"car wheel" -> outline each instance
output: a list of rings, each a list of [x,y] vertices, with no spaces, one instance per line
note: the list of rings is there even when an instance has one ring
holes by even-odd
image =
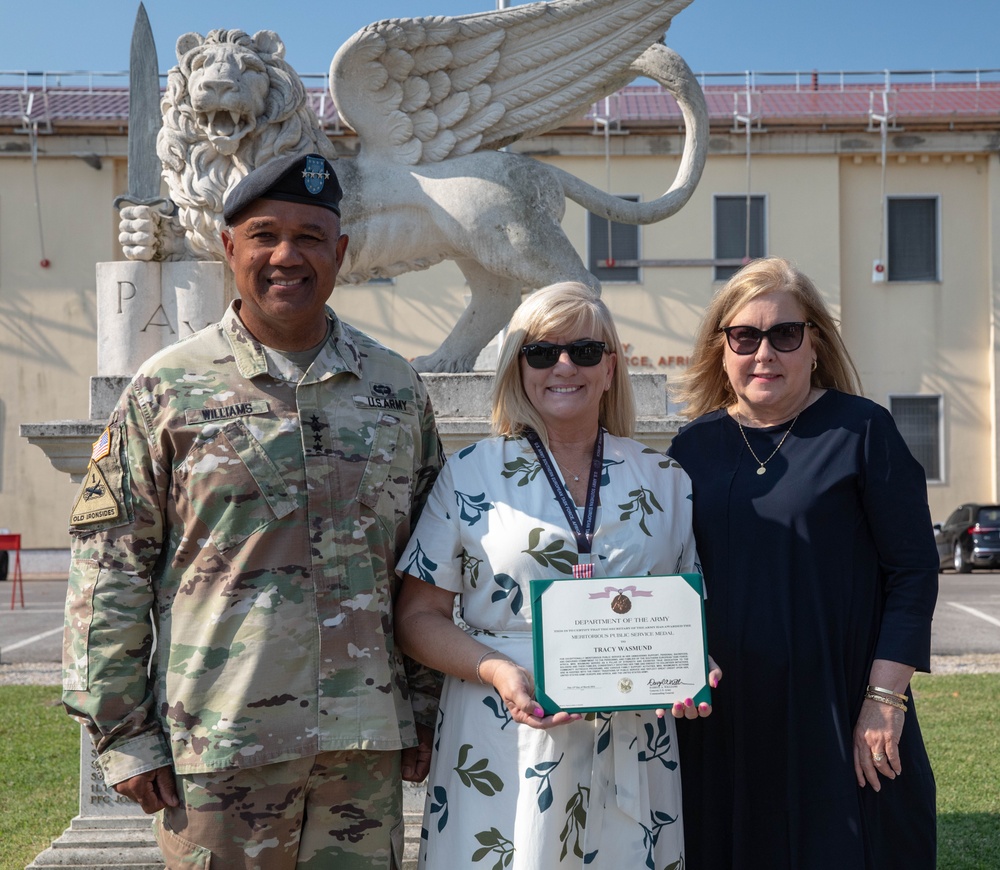
[[[960,542],[956,542],[954,547],[953,564],[954,570],[959,573],[969,573],[971,570],[971,565],[965,561],[962,552]]]

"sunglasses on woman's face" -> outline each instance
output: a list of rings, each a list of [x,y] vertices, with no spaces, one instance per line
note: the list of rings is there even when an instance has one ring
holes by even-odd
[[[725,332],[731,350],[738,355],[750,355],[757,351],[765,337],[773,349],[784,353],[796,351],[802,346],[805,326],[814,326],[813,322],[786,322],[777,324],[763,331],[754,327],[741,325],[721,327],[716,331]]]
[[[546,342],[537,342],[524,345],[521,349],[521,353],[530,367],[537,369],[544,369],[553,367],[558,361],[563,352],[567,353],[571,362],[576,366],[589,367],[597,365],[601,360],[606,350],[606,343],[600,341],[585,339],[562,345]]]

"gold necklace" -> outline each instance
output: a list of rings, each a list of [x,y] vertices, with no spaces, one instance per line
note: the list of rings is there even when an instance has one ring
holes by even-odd
[[[754,460],[759,464],[759,468],[755,471],[757,475],[762,475],[766,473],[766,465],[777,453],[790,432],[801,411],[800,410],[793,418],[788,428],[773,451],[765,460],[761,461],[752,448],[748,440],[741,422],[738,411],[735,415],[740,432]]]

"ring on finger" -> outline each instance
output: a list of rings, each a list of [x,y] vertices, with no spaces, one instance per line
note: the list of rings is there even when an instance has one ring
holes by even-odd
[[[885,755],[882,753],[872,753],[873,762],[878,763],[882,762],[885,758]]]

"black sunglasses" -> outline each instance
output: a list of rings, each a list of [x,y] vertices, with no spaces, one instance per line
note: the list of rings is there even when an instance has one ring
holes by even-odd
[[[777,324],[766,330],[761,330],[751,326],[735,325],[737,326],[720,327],[717,331],[725,333],[730,347],[737,355],[750,355],[757,351],[763,339],[767,338],[773,350],[785,353],[798,350],[803,343],[805,326],[814,326],[813,322],[787,322]]]
[[[606,342],[584,339],[564,345],[559,345],[547,342],[537,342],[524,345],[521,349],[521,353],[530,367],[537,369],[544,369],[553,367],[558,361],[563,351],[568,353],[571,362],[576,366],[589,367],[597,365],[601,360],[606,350]]]

